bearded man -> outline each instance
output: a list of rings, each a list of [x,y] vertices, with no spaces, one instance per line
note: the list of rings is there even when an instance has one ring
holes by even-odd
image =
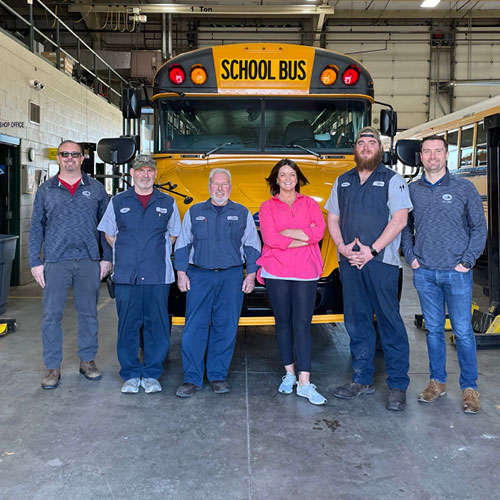
[[[379,132],[371,127],[365,127],[358,132],[355,144],[355,157],[356,167],[337,178],[327,202],[329,233],[338,250],[340,274],[343,288],[344,321],[350,340],[353,373],[352,382],[334,389],[334,396],[344,399],[351,399],[364,394],[374,394],[373,382],[376,335],[373,318],[375,313],[385,358],[389,392],[386,405],[389,410],[404,410],[406,406],[406,390],[409,384],[409,347],[406,329],[399,312],[398,289],[400,260],[399,256],[400,234],[407,222],[408,213],[412,208],[407,185],[401,176],[381,163],[382,147]]]

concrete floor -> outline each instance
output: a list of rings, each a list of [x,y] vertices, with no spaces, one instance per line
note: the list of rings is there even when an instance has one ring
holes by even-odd
[[[425,334],[413,326],[414,314],[421,311],[410,279],[406,279],[401,305],[411,344],[410,384],[406,412],[385,411],[386,390],[382,358],[377,358],[376,393],[349,402],[332,397],[333,388],[350,380],[350,360],[347,335],[342,325],[314,325],[312,380],[329,400],[325,407],[314,407],[302,398],[277,393],[282,370],[272,328],[241,328],[228,380],[233,390],[228,395],[214,395],[208,385],[189,400],[181,400],[173,394],[182,380],[179,327],[174,328],[170,353],[161,382],[165,391],[155,394],[122,395],[115,346],[117,324],[115,307],[103,285],[100,306],[100,350],[96,360],[104,375],[100,382],[88,382],[77,370],[75,316],[71,300],[64,321],[66,335],[61,384],[54,392],[39,388],[43,371],[40,338],[40,290],[35,284],[11,289],[6,317],[17,317],[18,331],[0,338],[0,363],[3,383],[0,392],[0,499],[77,500],[81,499],[194,500],[357,499],[499,499],[498,464],[500,439],[499,350],[478,351],[482,408],[477,416],[462,413],[455,347],[448,346],[448,395],[431,405],[418,404],[416,397],[428,380]]]

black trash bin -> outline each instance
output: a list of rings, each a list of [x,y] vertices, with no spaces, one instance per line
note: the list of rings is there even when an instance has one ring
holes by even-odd
[[[0,314],[3,314],[6,310],[7,301],[8,297],[10,284],[12,267],[12,263],[15,257],[16,247],[19,236],[5,235],[0,235]]]

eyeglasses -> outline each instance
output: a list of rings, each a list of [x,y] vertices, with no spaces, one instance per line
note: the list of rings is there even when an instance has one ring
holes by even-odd
[[[58,155],[64,158],[68,158],[70,156],[73,158],[79,158],[82,154],[83,153],[72,151],[74,152],[61,151],[63,152],[59,152]]]

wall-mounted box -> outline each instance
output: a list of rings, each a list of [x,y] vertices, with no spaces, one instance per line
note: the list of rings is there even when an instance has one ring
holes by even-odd
[[[74,60],[64,54],[61,54],[60,59],[60,69],[70,75],[72,75],[73,70]],[[56,52],[42,52],[42,56],[46,58],[54,64],[56,63]]]
[[[36,167],[33,165],[25,165],[23,164],[21,168],[21,189],[23,194],[34,194],[36,190],[36,176],[35,178]]]

